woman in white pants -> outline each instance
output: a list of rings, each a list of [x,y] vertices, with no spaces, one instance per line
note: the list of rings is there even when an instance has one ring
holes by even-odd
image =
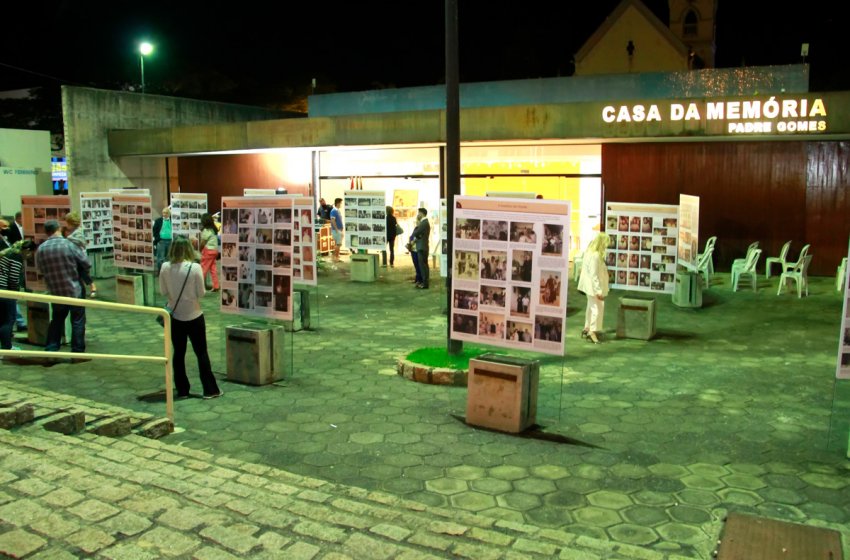
[[[595,344],[599,343],[597,333],[601,332],[603,326],[604,310],[604,300],[609,291],[608,280],[608,272],[605,262],[605,254],[609,241],[608,235],[601,231],[590,244],[584,254],[581,272],[578,284],[578,290],[587,296],[587,308],[584,328],[582,332],[582,338],[586,337]]]

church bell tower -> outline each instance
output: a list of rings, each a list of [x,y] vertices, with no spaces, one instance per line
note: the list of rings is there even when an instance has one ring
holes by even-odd
[[[717,0],[669,0],[670,24],[671,31],[686,45],[691,49],[689,64],[689,69],[710,68],[715,67],[715,23],[717,4]]]

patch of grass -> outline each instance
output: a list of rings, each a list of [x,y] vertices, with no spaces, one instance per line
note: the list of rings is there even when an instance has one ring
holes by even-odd
[[[418,349],[407,355],[406,359],[412,362],[432,367],[439,367],[466,370],[469,366],[469,360],[490,351],[482,347],[464,344],[462,351],[456,355],[449,355],[445,347],[427,347]]]

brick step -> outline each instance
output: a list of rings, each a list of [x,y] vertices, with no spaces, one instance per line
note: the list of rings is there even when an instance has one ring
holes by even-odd
[[[174,429],[173,423],[166,418],[96,402],[51,391],[27,387],[9,381],[0,381],[0,427],[8,429],[13,426],[31,422],[35,422],[52,431],[56,431],[67,435],[86,431],[105,436],[118,437],[133,433],[143,436],[156,439],[172,433]]]
[[[70,438],[31,424],[13,431],[0,431],[0,553],[23,557],[176,558],[224,559],[248,556],[255,558],[477,558],[643,559],[651,560],[680,557],[637,547],[425,505],[386,494],[336,484],[133,435],[117,439],[87,433]]]

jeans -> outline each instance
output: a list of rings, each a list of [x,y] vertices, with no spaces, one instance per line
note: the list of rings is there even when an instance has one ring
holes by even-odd
[[[64,305],[65,304],[51,304],[51,318],[48,329],[47,340],[45,347],[45,351],[59,351],[64,330],[65,321],[69,314],[71,315],[72,336],[71,341],[71,351],[79,353],[85,352],[85,333],[86,315],[84,307]]]
[[[17,306],[16,300],[6,299],[0,299],[0,348],[7,350],[12,348],[12,335],[15,325]]]
[[[415,283],[422,283],[422,278],[418,256],[417,251],[410,251],[411,256],[415,270]]]
[[[418,267],[418,271],[421,278],[421,284],[425,287],[429,287],[429,281],[430,273],[428,260],[429,254],[427,247],[425,250],[421,249],[417,251],[417,258],[419,262]]]
[[[191,341],[192,347],[197,358],[199,372],[204,395],[214,395],[220,392],[211,368],[211,363],[208,355],[204,316],[202,315],[192,321],[182,321],[172,318],[171,323],[172,327],[171,336],[173,347],[172,363],[175,388],[178,396],[188,396],[190,389],[190,383],[186,373],[185,358],[187,347],[187,339]]]
[[[158,276],[161,269],[162,265],[167,259],[172,239],[160,239],[155,248],[155,267],[154,274]]]

